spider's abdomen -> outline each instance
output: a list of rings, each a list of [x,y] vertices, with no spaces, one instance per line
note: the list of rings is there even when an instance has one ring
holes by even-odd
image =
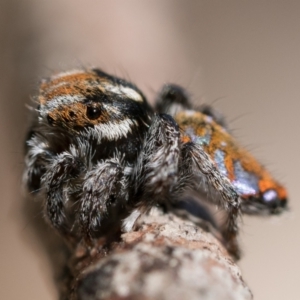
[[[286,189],[276,181],[272,177],[269,173],[251,154],[238,144],[234,138],[230,135],[226,129],[214,121],[212,117],[197,111],[190,110],[186,110],[176,114],[175,119],[179,125],[182,131],[181,139],[183,143],[193,142],[202,146],[206,152],[214,162],[219,171],[228,178],[233,185],[240,196],[247,202],[247,200],[256,201],[267,207],[273,212],[286,205],[287,197]]]

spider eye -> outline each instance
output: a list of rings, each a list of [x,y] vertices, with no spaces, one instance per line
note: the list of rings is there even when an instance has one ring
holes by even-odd
[[[98,106],[94,106],[90,105],[92,106],[87,106],[87,110],[86,113],[87,117],[91,120],[95,120],[96,119],[100,116],[101,112],[100,108]]]

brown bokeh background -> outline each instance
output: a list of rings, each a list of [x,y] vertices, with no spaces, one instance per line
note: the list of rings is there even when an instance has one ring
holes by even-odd
[[[21,176],[23,165],[22,149],[29,113],[25,106],[34,94],[39,79],[56,71],[82,66],[98,66],[109,72],[132,79],[152,101],[157,90],[164,82],[175,82],[189,89],[195,102],[211,103],[226,115],[235,136],[249,149],[287,186],[290,196],[290,212],[280,217],[264,218],[244,217],[241,232],[241,243],[245,254],[240,263],[244,278],[252,289],[255,299],[289,300],[300,299],[300,233],[299,196],[300,144],[299,132],[300,126],[300,2],[271,0],[184,1],[158,0],[78,1],[0,0],[0,192],[0,299],[57,299],[47,257],[31,229],[31,222],[23,218],[24,202],[21,189]]]

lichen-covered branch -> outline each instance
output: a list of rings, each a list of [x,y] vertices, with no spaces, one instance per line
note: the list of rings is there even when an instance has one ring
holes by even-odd
[[[161,300],[203,299],[207,300],[252,299],[252,294],[242,278],[240,270],[217,239],[212,234],[191,222],[179,218],[171,213],[163,214],[156,210],[152,214],[143,216],[140,220],[135,231],[123,234],[120,241],[104,245],[104,241],[99,240],[98,246],[88,252],[79,246],[74,256],[72,267],[74,278],[71,285],[71,290],[67,297],[68,299],[87,300],[134,300],[138,299],[145,300]]]

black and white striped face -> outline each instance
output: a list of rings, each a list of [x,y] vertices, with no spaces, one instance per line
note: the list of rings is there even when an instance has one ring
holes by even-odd
[[[38,99],[39,103],[39,123],[55,128],[68,134],[77,135],[87,135],[94,138],[100,142],[103,138],[112,141],[125,137],[130,133],[138,132],[144,128],[147,128],[151,121],[152,111],[143,94],[132,84],[124,80],[109,75],[98,69],[91,69],[87,70],[76,70],[69,72],[61,73],[42,82]]]

